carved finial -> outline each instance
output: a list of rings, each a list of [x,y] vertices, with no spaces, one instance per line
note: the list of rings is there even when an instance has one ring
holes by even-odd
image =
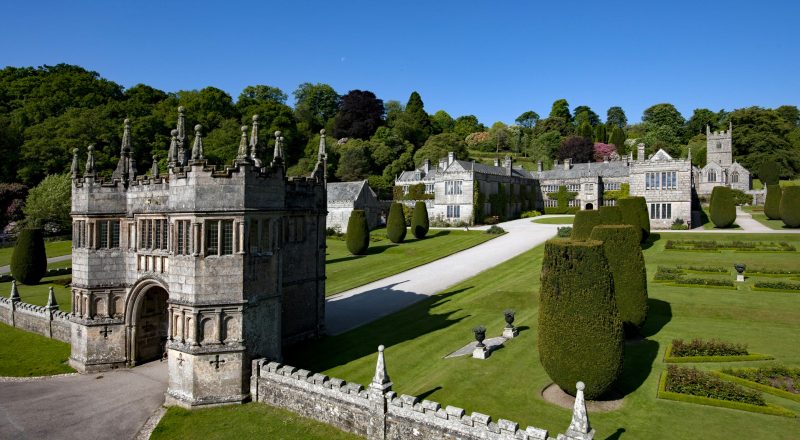
[[[120,152],[121,156],[127,151],[132,151],[131,132],[131,121],[127,117],[124,121],[124,128]]]
[[[261,162],[258,156],[258,139],[259,115],[253,115],[252,120],[252,125],[250,141],[250,158],[254,163],[256,167],[261,167]]]
[[[171,139],[168,154],[168,159],[169,167],[173,167],[178,165],[178,152],[177,137],[178,129],[171,129]]]
[[[326,133],[325,129],[321,129],[320,132],[320,140],[318,153],[318,157],[321,158],[325,158],[326,156]]]
[[[384,346],[380,345],[378,348],[378,357],[375,374],[369,387],[380,391],[384,393],[391,390],[393,384],[392,383],[386,370],[384,354]]]
[[[79,177],[79,173],[78,152],[79,152],[78,148],[74,148],[73,151],[73,158],[71,168],[71,175],[73,179],[77,179]]]
[[[248,156],[248,150],[247,131],[248,127],[243,125],[241,128],[241,132],[240,143],[237,158],[238,161],[245,161]]]
[[[203,155],[202,132],[201,134],[202,126],[198,123],[195,127],[195,135],[194,142],[192,150],[192,160],[195,161],[203,160]]]
[[[566,433],[566,436],[571,439],[580,440],[592,440],[594,436],[595,432],[590,425],[584,399],[584,394],[585,384],[579,381],[576,385],[577,392],[576,393],[571,423]]]
[[[54,292],[54,288],[51,286],[49,289],[48,300],[46,305],[45,308],[53,310],[58,310],[59,306],[56,300]]]
[[[187,159],[186,143],[185,124],[184,107],[179,105],[178,110],[179,115],[176,128],[177,132],[176,135],[176,139],[178,154],[178,159],[177,161],[178,165],[182,166],[186,165]]]
[[[94,177],[95,173],[95,161],[93,156],[94,144],[92,144],[87,147],[87,161],[86,163],[84,177]]]
[[[158,164],[158,160],[156,155],[153,155],[152,158],[153,159],[152,164],[151,173],[153,178],[155,179],[160,177],[160,172]]]
[[[326,150],[326,133],[325,129],[320,129],[320,140],[318,154],[318,159],[314,169],[311,176],[324,182],[326,179],[326,157],[327,159]]]
[[[706,124],[706,135],[707,137],[710,136],[711,132],[710,129],[710,125],[708,124]]]
[[[120,151],[120,157],[116,168],[112,175],[112,178],[125,181],[134,179],[136,174],[135,161],[132,153],[133,151],[131,133],[131,120],[126,118],[124,121],[124,128]]]
[[[281,131],[275,131],[275,142],[273,158],[273,163],[278,163],[283,161],[283,148],[282,144],[284,139],[281,135]]]
[[[10,300],[13,302],[17,302],[21,301],[21,299],[19,295],[16,283],[16,280],[12,280],[11,287]]]

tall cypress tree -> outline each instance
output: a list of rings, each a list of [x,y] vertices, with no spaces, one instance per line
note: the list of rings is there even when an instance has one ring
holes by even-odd
[[[616,146],[617,151],[620,155],[624,153],[625,147],[624,141],[625,143],[626,136],[622,128],[615,125],[611,132],[609,139],[609,143]]]
[[[591,142],[594,137],[594,132],[592,126],[588,122],[584,121],[578,128],[578,135],[589,140]]]
[[[402,243],[404,240],[407,232],[406,228],[405,219],[403,212],[403,206],[399,203],[392,203],[390,209],[387,221],[387,237],[394,243]]]

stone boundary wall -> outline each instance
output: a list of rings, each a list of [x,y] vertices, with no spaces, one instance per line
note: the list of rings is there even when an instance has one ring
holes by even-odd
[[[70,343],[71,333],[71,325],[69,319],[69,314],[58,310],[54,308],[49,308],[45,306],[38,306],[18,301],[13,301],[7,298],[2,297],[0,300],[0,322],[24,330],[36,333],[54,339],[64,342]]]
[[[435,439],[484,440],[553,440],[546,430],[534,427],[520,428],[518,423],[503,419],[493,421],[491,416],[477,412],[467,415],[464,409],[428,400],[419,401],[417,397],[393,392],[385,370],[382,374],[388,384],[383,386],[375,380],[368,388],[336,378],[263,359],[253,360],[251,384],[251,397],[253,401],[289,410],[293,412],[334,426],[342,430],[374,440]],[[575,433],[571,424],[567,435],[559,434],[558,440],[591,440],[595,432]],[[381,376],[382,351],[376,379]],[[580,404],[583,408],[582,415],[585,419],[585,410],[581,392]],[[573,423],[580,413],[573,414]],[[588,418],[585,424],[588,428]]]

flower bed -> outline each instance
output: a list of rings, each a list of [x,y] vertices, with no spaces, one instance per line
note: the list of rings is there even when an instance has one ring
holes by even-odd
[[[736,288],[733,280],[728,279],[693,277],[686,277],[683,269],[663,266],[659,266],[653,280],[659,282],[667,282],[679,286],[702,286],[711,287]]]
[[[794,291],[800,291],[800,283],[787,282],[783,281],[759,281],[754,284],[755,289],[783,290]]]
[[[773,359],[772,356],[761,354],[748,352],[746,345],[742,344],[728,343],[713,339],[709,341],[699,339],[695,339],[687,343],[680,339],[675,339],[667,348],[665,352],[664,359],[664,363],[690,363],[713,362],[752,361]]]
[[[742,385],[782,397],[796,401],[800,401],[800,368],[793,368],[777,365],[758,368],[732,369],[726,369],[716,373],[724,379],[733,381]]]
[[[752,252],[792,252],[796,251],[796,247],[786,242],[744,241],[737,240],[731,241],[697,240],[668,240],[665,245],[665,249],[669,250],[686,251],[711,251],[728,250]]]

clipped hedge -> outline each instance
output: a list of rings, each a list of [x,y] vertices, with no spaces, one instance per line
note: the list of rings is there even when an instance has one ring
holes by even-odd
[[[369,244],[369,231],[364,210],[353,210],[349,218],[346,239],[347,248],[350,253],[354,255],[362,255],[366,254]]]
[[[403,206],[399,203],[392,203],[390,207],[387,223],[387,238],[394,243],[402,243],[404,240],[407,232],[406,227],[405,217],[403,213]]]
[[[592,233],[593,228],[601,224],[600,212],[593,210],[583,210],[576,213],[573,224],[573,228],[571,238],[574,240],[588,240]]]
[[[757,368],[733,369],[725,369],[714,373],[722,378],[755,389],[781,397],[793,400],[800,402],[800,368],[791,368],[780,365],[773,365]]]
[[[800,227],[800,186],[790,186],[783,189],[779,210],[781,218],[786,227],[792,228],[796,228]]]
[[[665,386],[665,391],[670,392],[699,396],[760,406],[766,406],[763,396],[757,392],[723,380],[716,376],[693,367],[684,367],[670,364],[667,368],[667,380]]]
[[[644,243],[650,235],[650,227],[649,216],[646,202],[644,197],[629,197],[619,200],[619,205],[621,212],[621,217],[622,224],[637,226],[639,230],[639,241]]]
[[[731,189],[723,186],[716,186],[712,192],[710,206],[710,219],[717,228],[728,228],[734,224],[736,217],[736,207]]]
[[[576,393],[575,382],[582,381],[586,384],[585,395],[586,399],[596,399],[608,390],[621,373],[623,357],[623,330],[613,291],[613,282],[608,263],[604,254],[602,241],[549,240],[545,245],[545,254],[542,262],[538,328],[540,361],[551,379],[560,387],[572,396]]]
[[[622,224],[622,213],[621,209],[617,206],[603,206],[599,208],[601,224],[606,225],[618,225]]]
[[[47,268],[47,260],[42,229],[31,229],[22,229],[19,235],[11,257],[10,269],[14,279],[24,284],[36,284],[42,279],[46,272]]]
[[[592,230],[591,239],[603,242],[603,250],[613,277],[614,294],[621,319],[629,333],[643,325],[647,317],[648,305],[647,278],[645,262],[635,228],[629,225],[599,225]]]
[[[766,185],[767,190],[764,208],[764,213],[768,219],[775,220],[781,220],[780,209],[782,194],[782,189],[779,184]]]
[[[675,340],[667,346],[663,359],[665,363],[708,363],[754,361],[772,360],[774,356],[763,354],[746,352],[742,354],[734,354],[737,350],[725,351],[714,350],[708,351],[702,351],[702,349],[693,351],[687,351],[679,346],[678,355],[672,353],[675,348]],[[691,343],[692,344],[697,341],[702,345],[707,343],[707,341],[696,340]],[[696,353],[693,355],[687,355],[692,353]]]
[[[415,203],[411,225],[412,234],[418,239],[424,239],[429,230],[429,217],[425,203],[420,201]]]

